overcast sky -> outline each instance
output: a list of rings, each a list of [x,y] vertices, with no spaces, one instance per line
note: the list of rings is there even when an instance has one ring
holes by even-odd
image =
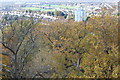
[[[44,1],[53,2],[64,2],[62,1],[66,2],[65,1],[78,2],[116,2],[120,1],[120,0],[0,0],[0,2],[13,2],[16,1],[18,2],[22,1],[20,2],[26,1],[24,2],[28,1],[26,2],[35,1],[39,1],[46,2]]]

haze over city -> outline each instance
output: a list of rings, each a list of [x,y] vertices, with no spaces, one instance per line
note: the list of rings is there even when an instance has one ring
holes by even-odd
[[[0,2],[32,2],[30,1],[34,2],[32,1],[36,2],[40,1],[41,2],[118,2],[120,0],[0,0]]]

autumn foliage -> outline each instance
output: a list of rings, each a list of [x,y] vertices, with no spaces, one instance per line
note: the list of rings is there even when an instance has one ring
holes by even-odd
[[[40,43],[41,40],[45,42],[42,43],[38,45],[42,45],[47,46],[48,52],[43,54],[47,54],[49,55],[45,57],[47,58],[50,54],[51,58],[51,59],[47,60],[50,61],[50,65],[53,69],[54,67],[55,72],[51,73],[53,75],[49,78],[118,78],[119,74],[118,70],[119,66],[118,61],[119,60],[118,53],[119,53],[118,50],[118,18],[114,16],[98,16],[100,17],[92,16],[86,23],[84,22],[75,22],[71,20],[59,21],[50,22],[45,24],[42,24],[42,22],[38,23],[34,26],[34,30],[31,31],[32,35],[36,34],[40,36],[41,37],[37,37],[37,39],[36,43]]]

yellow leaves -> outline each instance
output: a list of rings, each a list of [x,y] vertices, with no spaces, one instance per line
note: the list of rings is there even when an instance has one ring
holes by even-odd
[[[54,44],[58,44],[61,43],[63,44],[61,48],[55,48],[59,50],[54,53],[59,53],[55,55],[54,56],[54,60],[59,63],[59,65],[57,69],[63,70],[64,68],[62,64],[66,63],[67,64],[71,64],[63,59],[67,58],[72,60],[74,64],[77,60],[76,59],[77,57],[73,54],[72,56],[71,53],[76,53],[76,49],[79,52],[83,52],[81,61],[80,66],[82,68],[86,71],[85,72],[82,77],[82,75],[79,75],[81,76],[76,75],[77,71],[70,71],[69,75],[66,77],[71,78],[96,78],[94,77],[101,78],[108,77],[109,73],[108,67],[112,65],[119,65],[116,63],[118,51],[118,46],[115,46],[116,45],[115,41],[117,41],[116,37],[117,37],[116,33],[117,35],[116,26],[117,28],[115,21],[117,21],[115,18],[109,17],[108,16],[103,18],[100,16],[101,17],[96,17],[90,18],[87,23],[86,30],[85,29],[83,26],[84,26],[82,22],[78,23],[71,22],[68,24],[62,25],[64,24],[57,23],[56,26],[52,24],[53,26],[54,35],[50,36],[52,37],[60,35],[59,36],[60,39]],[[107,52],[110,54],[107,54],[104,50],[106,46],[112,48]],[[114,78],[117,72],[117,68],[115,68],[113,74]],[[58,32],[61,32],[59,35]],[[86,36],[85,34],[86,31]],[[75,69],[74,67],[73,69]],[[114,45],[113,44],[114,42]],[[68,56],[65,56],[66,55]]]
[[[60,39],[63,41],[68,40],[64,37],[60,36]]]
[[[76,76],[75,73],[71,73],[67,78],[79,78],[79,76]]]
[[[63,80],[61,75],[59,74],[53,73],[51,77],[50,76],[50,80],[52,80],[54,78],[60,78],[58,79]]]
[[[117,67],[113,69],[115,70],[112,72],[112,77],[114,78],[118,78],[120,73],[119,70],[120,66],[115,66]]]
[[[2,55],[2,64],[9,65],[10,64],[9,61],[9,57],[7,56]]]
[[[93,47],[95,47],[95,49],[98,49],[99,46],[97,45]]]

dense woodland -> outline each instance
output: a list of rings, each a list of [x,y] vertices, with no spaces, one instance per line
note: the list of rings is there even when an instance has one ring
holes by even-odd
[[[1,73],[3,78],[118,78],[119,74],[118,67],[119,67],[118,60],[119,60],[118,53],[119,44],[118,43],[118,17],[113,16],[109,16],[105,15],[107,16],[94,16],[90,18],[85,21],[77,22],[72,21],[74,20],[64,20],[66,21],[61,20],[52,22],[39,21],[41,22],[36,23],[35,24],[33,20],[15,20],[14,22],[7,26],[3,26],[1,29],[2,33],[2,40],[0,43],[0,45],[2,48],[0,56],[2,56],[2,66],[3,68]],[[5,20],[2,21],[5,22]]]

